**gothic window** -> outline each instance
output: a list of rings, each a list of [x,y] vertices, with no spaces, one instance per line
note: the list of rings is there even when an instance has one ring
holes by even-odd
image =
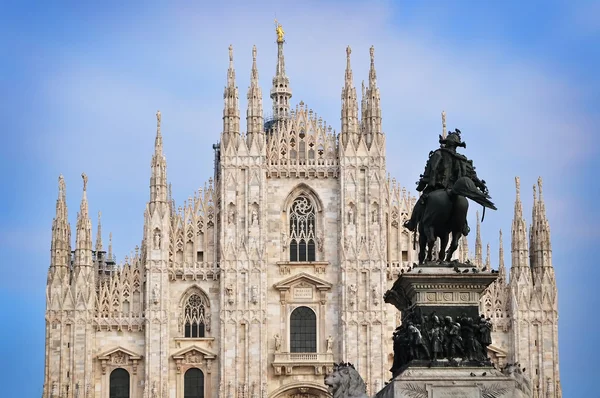
[[[200,369],[196,368],[191,368],[187,370],[184,376],[184,398],[204,398],[204,374]]]
[[[316,315],[313,310],[307,307],[297,307],[292,313],[290,319],[290,352],[307,352],[316,353]]]
[[[206,320],[205,313],[207,306],[202,297],[198,294],[192,294],[186,302],[184,312],[184,320],[183,320],[185,331],[185,337],[196,338],[205,337],[205,328]]]
[[[121,368],[117,368],[111,372],[110,377],[110,389],[109,398],[130,398],[130,375],[126,370]]]
[[[316,261],[315,239],[316,219],[314,206],[307,196],[301,195],[295,199],[291,207],[290,216],[290,261],[295,262]]]

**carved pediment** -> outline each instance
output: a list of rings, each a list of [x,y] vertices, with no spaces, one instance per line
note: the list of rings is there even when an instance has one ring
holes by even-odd
[[[197,358],[210,359],[215,359],[217,355],[209,351],[196,345],[191,346],[183,349],[179,351],[172,355],[173,360],[196,360]]]
[[[285,291],[289,290],[293,287],[297,286],[308,287],[313,287],[320,291],[326,291],[331,289],[333,285],[326,281],[313,275],[302,272],[277,283],[273,285],[275,289],[281,291]]]
[[[108,365],[112,365],[117,367],[122,366],[133,365],[133,374],[136,374],[138,362],[142,359],[142,356],[135,353],[131,351],[121,347],[117,347],[98,355],[97,359],[101,362],[102,372],[104,374],[106,373],[106,369]]]
[[[213,361],[217,355],[203,348],[194,345],[179,351],[172,355],[172,357],[176,364],[177,373],[181,373],[182,367],[184,365],[201,365],[205,366],[204,370],[206,370],[209,374],[211,371]]]

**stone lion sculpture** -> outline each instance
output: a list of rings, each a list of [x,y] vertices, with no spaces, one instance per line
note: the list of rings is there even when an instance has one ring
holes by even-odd
[[[366,391],[366,385],[364,381],[351,363],[341,363],[339,364],[335,364],[332,372],[326,376],[324,383],[328,386],[333,398],[368,398]]]

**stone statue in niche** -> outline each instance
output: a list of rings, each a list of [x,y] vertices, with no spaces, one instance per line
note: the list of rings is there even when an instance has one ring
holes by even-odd
[[[152,299],[154,303],[154,304],[158,304],[159,300],[159,293],[158,284],[155,284],[152,291]]]
[[[233,209],[231,209],[228,214],[228,224],[232,224],[234,221],[235,213]]]
[[[356,303],[357,287],[355,284],[350,284],[348,288],[349,298],[349,304],[352,306]]]
[[[352,207],[353,206],[350,206],[348,212],[348,222],[350,225],[354,225],[355,223],[354,211]]]
[[[322,253],[324,249],[324,240],[321,236],[317,236],[317,239],[318,251]]]
[[[282,250],[282,251],[286,251],[288,243],[287,235],[286,232],[282,232],[281,236]]]
[[[371,291],[373,302],[373,303],[376,307],[379,303],[379,293],[377,288],[374,284],[371,290]]]
[[[373,223],[377,224],[378,222],[377,210],[373,210],[372,213],[372,223]]]
[[[154,240],[154,249],[158,249],[157,250],[161,249],[161,234],[159,230],[155,230],[153,238]]]
[[[256,209],[253,209],[252,212],[251,218],[252,222],[251,226],[258,226],[258,213]]]
[[[257,304],[258,300],[258,289],[256,285],[253,285],[251,288],[251,301],[253,304]]]
[[[281,352],[281,338],[279,334],[275,334],[274,338],[275,342],[275,352],[277,353]]]
[[[226,294],[228,297],[228,302],[231,306],[234,302],[234,289],[233,284],[230,283],[226,288]]]
[[[326,352],[328,353],[332,353],[333,346],[333,342],[334,340],[332,336],[330,334],[326,340]]]

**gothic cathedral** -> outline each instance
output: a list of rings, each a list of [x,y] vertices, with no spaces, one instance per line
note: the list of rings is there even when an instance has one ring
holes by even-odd
[[[86,192],[87,178],[84,173],[83,196],[77,218],[75,248],[71,248],[64,179],[59,177],[59,192],[52,229],[51,257],[47,285],[44,398],[318,398],[328,396],[323,379],[335,362],[352,362],[366,382],[372,396],[391,378],[392,334],[401,318],[393,306],[384,303],[382,296],[399,274],[417,261],[412,234],[402,226],[417,199],[387,176],[385,135],[382,130],[380,98],[372,46],[368,85],[363,84],[360,108],[353,79],[348,46],[341,110],[341,131],[339,135],[301,101],[295,108],[291,106],[292,88],[285,71],[283,30],[278,31],[278,59],[271,89],[272,115],[264,117],[254,47],[245,134],[240,131],[240,113],[231,46],[224,99],[223,130],[215,150],[214,178],[178,208],[171,197],[161,133],[161,114],[157,112],[157,130],[151,166],[150,197],[145,210],[144,235],[140,246],[117,265],[110,241],[105,251],[99,217],[94,248]],[[539,179],[529,237],[523,216],[518,181],[511,240],[512,266],[508,283],[500,232],[500,276],[481,299],[481,310],[493,320],[494,330],[489,355],[498,365],[517,362],[528,371],[536,397],[561,397],[558,360],[558,317],[557,294],[551,255],[550,232]],[[465,238],[456,254],[461,261],[472,261],[475,267],[490,269],[489,250],[484,262],[478,224],[474,257],[470,255]]]

